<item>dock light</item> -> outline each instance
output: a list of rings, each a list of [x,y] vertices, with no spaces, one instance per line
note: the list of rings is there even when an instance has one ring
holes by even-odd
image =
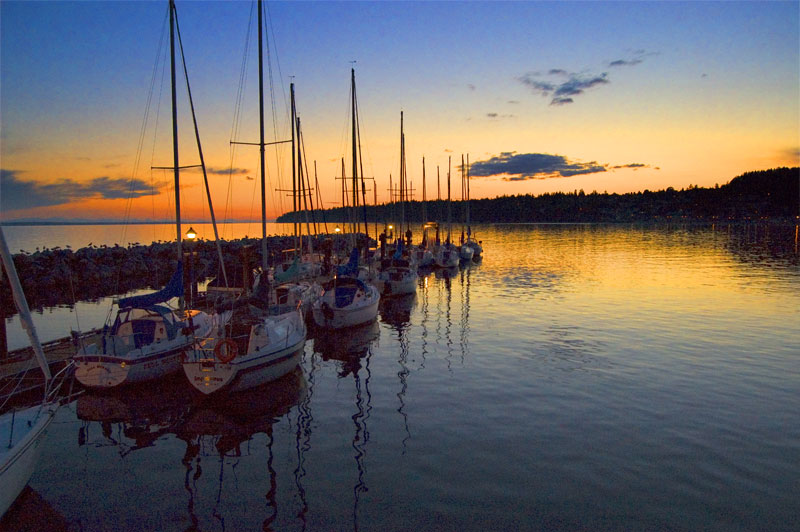
[[[341,232],[341,230],[338,226],[336,227],[335,228],[335,233],[337,233],[337,234]]]
[[[388,228],[389,230],[393,230],[393,225],[389,225]]]
[[[195,231],[190,227],[188,231],[186,233],[185,237],[191,241],[193,241],[196,239],[197,235]]]

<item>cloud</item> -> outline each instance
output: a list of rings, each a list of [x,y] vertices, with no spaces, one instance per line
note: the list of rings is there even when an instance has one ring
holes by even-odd
[[[589,75],[577,73],[569,73],[561,69],[551,69],[546,76],[554,76],[567,79],[564,81],[540,78],[542,74],[534,72],[526,74],[516,79],[534,92],[546,97],[551,97],[550,105],[563,105],[573,103],[574,97],[583,94],[587,89],[610,83],[607,73],[604,72],[598,75]]]
[[[250,172],[250,170],[242,168],[226,168],[208,167],[207,165],[206,170],[207,174],[218,175],[237,175],[246,174]]]
[[[508,102],[506,103],[514,105],[521,103],[517,100],[508,100]]]
[[[657,52],[649,52],[641,49],[632,51],[632,58],[623,58],[610,61],[607,65],[608,67],[613,68],[618,67],[635,66],[642,63],[647,56],[657,55]]]
[[[583,94],[586,90],[603,85],[609,84],[610,80],[607,71],[596,74],[584,72],[577,73],[568,71],[562,68],[552,68],[544,72],[529,72],[517,78],[518,81],[530,89],[534,93],[551,98],[550,105],[559,106],[574,103],[574,97]],[[634,66],[642,63],[647,56],[656,55],[656,52],[648,52],[644,50],[635,50],[630,52],[631,56],[610,61],[605,66],[612,68]]]
[[[490,113],[486,113],[486,117],[491,118],[489,119],[508,118],[514,118],[514,114],[504,114],[502,115],[498,113],[494,112],[488,112]]]
[[[514,152],[504,152],[487,160],[475,162],[470,165],[470,175],[474,177],[485,177],[502,176],[505,181],[520,181],[532,179],[542,179],[568,177],[578,175],[605,172],[606,167],[593,161],[584,163],[568,160],[565,156],[539,153],[518,154]]]
[[[22,209],[60,205],[87,199],[108,199],[135,198],[158,194],[158,190],[154,190],[151,186],[141,180],[137,179],[98,177],[85,182],[79,182],[69,179],[61,179],[53,183],[44,184],[33,181],[27,181],[19,178],[20,171],[16,170],[0,169],[0,186],[2,190],[0,197],[0,208],[3,212]]]
[[[476,86],[473,84],[468,84],[467,86],[470,91],[474,91],[476,90]]]

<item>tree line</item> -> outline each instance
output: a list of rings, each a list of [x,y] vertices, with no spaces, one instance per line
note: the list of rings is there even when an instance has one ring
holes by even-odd
[[[469,202],[470,218],[473,223],[565,223],[662,221],[679,219],[698,220],[790,220],[800,215],[800,167],[782,168],[749,172],[736,177],[725,185],[706,188],[692,185],[685,189],[676,190],[671,187],[664,190],[635,192],[623,194],[576,191],[569,193],[556,192],[537,195],[506,195],[490,199],[474,199]],[[406,221],[423,222],[423,208],[428,221],[446,221],[448,208],[445,200],[407,201],[403,208]],[[339,207],[315,212],[289,212],[279,217],[276,221],[287,223],[311,220],[318,222],[344,223],[350,220],[352,209]],[[370,222],[400,219],[400,205],[395,203],[359,207],[358,217],[362,223],[365,218]],[[451,201],[452,220],[460,222],[466,218],[467,201]]]

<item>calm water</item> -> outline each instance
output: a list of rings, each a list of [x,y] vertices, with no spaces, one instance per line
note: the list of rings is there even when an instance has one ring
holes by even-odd
[[[30,485],[69,530],[796,530],[800,508],[800,261],[796,227],[661,227],[536,225],[482,227],[486,258],[449,275],[431,273],[421,278],[415,298],[382,301],[378,323],[341,335],[319,335],[308,340],[301,368],[285,380],[224,401],[200,402],[180,380],[108,395],[86,394],[59,412]],[[75,312],[52,310],[50,321],[63,320],[67,332]]]

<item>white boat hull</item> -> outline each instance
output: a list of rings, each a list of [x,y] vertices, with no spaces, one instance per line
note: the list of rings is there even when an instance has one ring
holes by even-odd
[[[131,383],[138,383],[162,378],[179,370],[183,359],[196,340],[207,336],[215,325],[216,320],[204,313],[197,313],[193,318],[197,329],[194,335],[184,335],[179,333],[174,339],[146,345],[138,349],[133,349],[121,355],[111,354],[96,344],[84,346],[74,358],[76,364],[75,376],[82,385],[92,388],[109,388]]]
[[[368,292],[359,300],[342,307],[336,307],[334,289],[324,293],[312,308],[312,314],[317,325],[328,328],[339,329],[351,327],[369,322],[377,317],[380,295],[376,287],[367,284]]]
[[[265,316],[249,327],[249,335],[246,340],[246,350],[242,356],[234,356],[232,360],[224,362],[215,358],[222,342],[231,342],[237,344],[232,339],[218,338],[209,338],[201,342],[193,352],[191,358],[183,364],[183,369],[190,383],[205,395],[221,391],[234,392],[251,388],[278,379],[293,370],[300,361],[307,334],[306,326],[299,305],[288,312],[278,310],[276,314]]]
[[[474,249],[470,246],[464,243],[459,249],[459,255],[461,260],[468,261],[473,259],[474,253]]]
[[[16,499],[27,484],[34,471],[41,446],[49,426],[55,415],[57,404],[46,404],[15,413],[14,436],[11,448],[8,448],[8,442],[11,435],[11,414],[7,413],[3,415],[0,438],[3,438],[0,454],[0,517],[4,514]],[[28,426],[27,420],[33,422],[32,426]]]
[[[449,268],[459,265],[459,252],[454,248],[447,248],[441,247],[435,254],[435,266],[442,268]]]
[[[190,383],[197,389],[205,394],[210,394],[224,390],[228,392],[242,391],[269,382],[276,380],[292,371],[300,363],[305,339],[277,352],[266,354],[260,357],[253,357],[241,362],[223,363],[213,359],[183,363],[183,369]]]

